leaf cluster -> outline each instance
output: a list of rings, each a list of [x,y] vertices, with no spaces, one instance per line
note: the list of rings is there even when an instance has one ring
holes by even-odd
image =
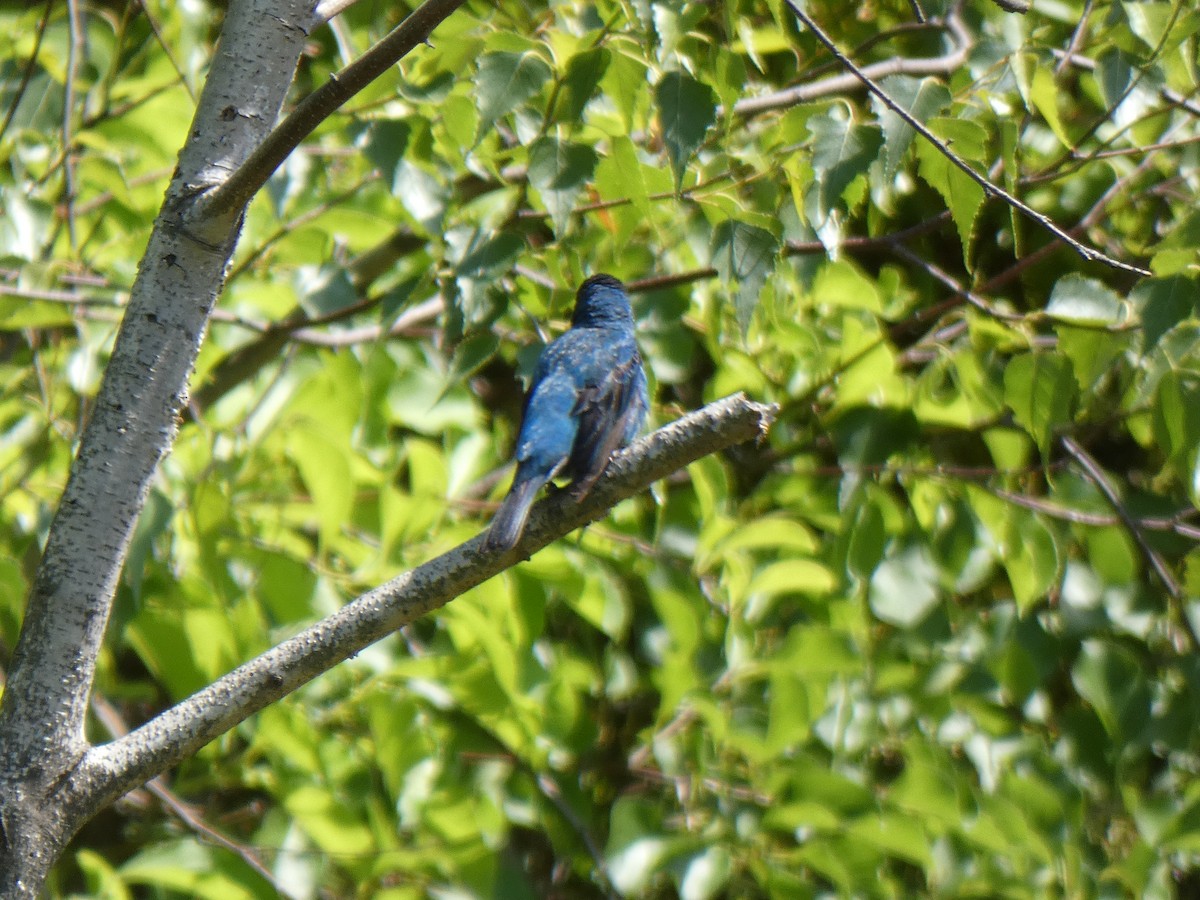
[[[191,406],[134,536],[96,689],[131,724],[185,696],[366,588],[478,532],[502,492],[525,378],[542,344],[566,326],[574,284],[600,270],[630,282],[658,421],[738,389],[784,410],[766,443],[700,462],[571,540],[552,547],[241,725],[175,773],[170,787],[270,873],[135,796],[85,831],[57,875],[56,895],[473,897],[1170,896],[1197,888],[1200,844],[1199,625],[1200,346],[1198,14],[1187,2],[1061,2],[1016,17],[990,2],[808,2],[807,13],[937,144],[846,74],[781,1],[467,4],[423,47],[318,128],[256,198],[193,383]],[[62,8],[0,9],[0,569],[0,658],[8,662],[43,537],[173,160],[216,32],[210,6],[149,3],[85,8],[76,27]],[[297,90],[321,83],[395,24],[391,6],[357,3],[314,38]],[[1094,249],[1154,273],[1145,279],[1090,261],[978,184],[948,154]]]

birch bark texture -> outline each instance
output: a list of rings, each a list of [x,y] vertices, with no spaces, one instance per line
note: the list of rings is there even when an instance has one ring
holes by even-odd
[[[173,441],[190,374],[235,245],[245,206],[207,217],[191,214],[201,197],[227,179],[264,139],[276,122],[313,20],[313,0],[237,0],[231,2],[193,123],[143,257],[118,337],[50,532],[33,588],[0,708],[0,897],[34,896],[65,843],[95,809],[91,779],[67,780],[87,753],[84,726],[96,661],[130,539],[157,465]]]

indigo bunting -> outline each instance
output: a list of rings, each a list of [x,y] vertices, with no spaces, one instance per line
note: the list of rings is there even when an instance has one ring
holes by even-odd
[[[487,550],[511,549],[521,537],[533,499],[540,487],[558,476],[570,477],[572,497],[581,501],[607,467],[612,453],[632,440],[644,422],[648,408],[647,382],[635,337],[632,310],[622,282],[608,274],[596,274],[585,280],[578,290],[571,328],[544,348],[536,365],[515,450],[517,469],[510,491],[492,520],[483,545]]]

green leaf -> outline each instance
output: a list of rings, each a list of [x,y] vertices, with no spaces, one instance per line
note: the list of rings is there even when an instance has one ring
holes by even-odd
[[[481,279],[494,276],[507,271],[525,247],[525,241],[519,234],[505,231],[477,242],[473,242],[457,266],[457,272],[460,277],[475,279]]]
[[[937,569],[927,549],[919,545],[913,545],[884,559],[875,570],[869,582],[868,599],[871,610],[879,619],[902,628],[911,628],[919,624],[936,606],[941,595]]]
[[[813,302],[835,308],[840,307],[883,312],[883,300],[879,293],[877,281],[867,277],[855,263],[849,260],[829,261],[821,267],[812,286]]]
[[[1195,314],[1200,304],[1200,286],[1194,278],[1178,275],[1161,278],[1151,278],[1140,281],[1131,292],[1129,298],[1135,309],[1139,310],[1142,324],[1143,352],[1149,352],[1156,346],[1160,338],[1176,325]]]
[[[1058,329],[1060,351],[1070,360],[1081,393],[1085,395],[1094,389],[1100,380],[1118,371],[1114,366],[1128,349],[1133,336],[1126,333],[1113,333],[1101,330],[1060,325]]]
[[[299,823],[307,835],[322,852],[330,854],[360,855],[372,852],[377,847],[374,838],[366,824],[354,814],[354,810],[333,796],[327,788],[314,785],[307,785],[298,788],[285,798],[286,809]]]
[[[883,559],[886,547],[885,543],[887,535],[883,516],[876,502],[867,502],[858,507],[855,517],[846,554],[846,564],[851,573],[861,579],[869,579]]]
[[[446,131],[450,146],[446,148],[447,152],[453,153],[456,158],[474,143],[474,137],[478,132],[480,121],[476,105],[470,98],[455,94],[447,98],[439,107],[441,124]]]
[[[1058,101],[1060,93],[1053,69],[1043,66],[1037,66],[1034,71],[1032,82],[1030,88],[1030,98],[1064,148],[1071,148],[1073,143],[1066,131],[1058,110]]]
[[[585,106],[592,97],[608,69],[612,54],[609,50],[601,47],[585,50],[572,56],[568,62],[559,95],[557,117],[559,121],[573,123],[581,121]]]
[[[721,102],[727,108],[732,107],[745,93],[747,71],[741,55],[729,51],[723,48],[719,48],[717,54],[714,83]]]
[[[1105,104],[1111,109],[1121,102],[1132,81],[1133,70],[1127,55],[1119,49],[1111,48],[1099,56],[1096,61],[1095,77]]]
[[[1045,456],[1048,452],[1054,430],[1068,423],[1075,405],[1077,387],[1070,361],[1064,357],[1043,353],[1026,353],[1013,358],[1006,367],[1004,377],[1005,402],[1013,412],[1015,420],[1024,427]]]
[[[441,229],[441,220],[450,199],[448,188],[433,174],[407,157],[398,163],[392,187],[395,193],[402,201],[405,210],[418,222],[432,232],[438,233]]]
[[[907,816],[893,814],[889,815],[869,815],[851,824],[847,832],[853,841],[869,844],[921,867],[929,865],[932,861],[932,850],[922,822]]]
[[[818,221],[826,218],[842,201],[847,188],[859,175],[865,175],[871,163],[876,159],[883,142],[883,134],[878,127],[856,124],[840,106],[808,120],[807,126],[812,138],[812,165],[814,172]]]
[[[403,120],[386,119],[372,122],[368,128],[364,151],[367,157],[390,183],[394,179],[397,168],[405,153],[412,130],[409,124]]]
[[[719,223],[713,233],[710,251],[713,264],[725,284],[735,283],[737,288],[736,311],[743,333],[748,329],[750,320],[757,305],[762,286],[773,271],[780,244],[775,236],[762,228],[730,220]]]
[[[302,308],[312,317],[320,317],[337,312],[357,302],[359,298],[357,291],[345,267],[329,265],[318,269],[306,267],[297,270],[296,288]]]
[[[881,87],[906,112],[923,125],[932,117],[939,115],[950,105],[951,96],[947,88],[933,78],[927,77],[919,80],[913,77],[900,75],[886,77],[881,83]],[[899,115],[873,98],[878,114],[884,137],[883,163],[885,177],[890,179],[894,177],[904,155],[916,136],[916,131]]]
[[[779,596],[793,594],[816,596],[826,595],[839,584],[835,574],[821,562],[811,559],[787,559],[768,564],[757,571],[746,589],[747,597],[746,617],[748,621],[760,621],[769,607]]]
[[[1099,281],[1071,273],[1058,280],[1052,290],[1046,309],[1047,314],[1062,321],[1080,324],[1097,325],[1121,325],[1125,318],[1122,301],[1118,296]]]
[[[1159,382],[1151,410],[1157,443],[1170,459],[1189,475],[1200,440],[1200,373],[1170,370],[1165,372]]]
[[[663,139],[675,177],[676,191],[681,190],[684,175],[691,157],[702,143],[708,130],[715,123],[716,97],[711,88],[682,72],[668,72],[661,78],[655,89],[655,97]]]
[[[289,454],[294,461],[311,499],[318,523],[322,546],[328,549],[347,524],[354,499],[354,482],[347,455],[347,448],[330,440],[327,433],[319,428],[295,427],[288,434]]]
[[[493,357],[499,346],[499,340],[496,335],[489,331],[473,335],[460,342],[455,348],[451,367],[447,377],[447,390],[473,373]]]
[[[1124,744],[1139,736],[1149,721],[1152,698],[1143,670],[1144,665],[1130,651],[1104,640],[1092,639],[1084,642],[1078,658],[1072,668],[1072,681],[1082,697],[1092,706],[1109,734]]]
[[[1154,49],[1161,44],[1166,33],[1168,24],[1175,18],[1176,12],[1172,3],[1164,2],[1130,2],[1130,0],[1122,0],[1120,5],[1134,34],[1148,47]]]
[[[1057,546],[1053,533],[1037,516],[1025,511],[1014,512],[1004,562],[1019,610],[1023,615],[1043,599],[1058,581],[1060,565]]]
[[[772,516],[747,523],[721,540],[713,553],[719,558],[726,558],[733,554],[750,550],[784,550],[791,554],[811,555],[817,551],[818,544],[810,528],[798,521],[777,516]]]
[[[969,263],[975,222],[985,199],[984,189],[936,148],[927,141],[920,141],[917,149],[920,176],[942,196],[951,214],[960,237],[964,262]],[[935,119],[929,123],[930,129],[947,145],[949,150],[964,160],[979,159],[983,154],[982,146],[986,138],[986,132],[973,121],[959,119]]]
[[[480,59],[475,79],[477,105],[480,118],[478,138],[500,117],[512,111],[539,91],[552,74],[550,66],[535,53],[528,52],[488,52]]]
[[[122,571],[123,581],[128,585],[135,600],[140,602],[147,563],[150,559],[154,542],[165,532],[171,521],[175,509],[169,498],[158,489],[152,489],[147,496],[145,504],[138,519]]]
[[[530,147],[528,176],[531,184],[537,189],[550,214],[556,233],[560,236],[566,232],[577,196],[593,174],[597,159],[595,152],[590,147],[559,140],[553,137],[542,137]]]
[[[647,64],[640,58],[636,58],[623,52],[614,52],[602,81],[602,88],[605,94],[614,104],[619,114],[626,135],[632,134],[635,130],[639,111],[645,103],[647,72]]]
[[[613,138],[610,143],[609,153],[599,162],[596,171],[596,188],[602,199],[608,201],[629,200],[645,222],[652,220],[649,193],[636,146],[628,137],[622,135]]]

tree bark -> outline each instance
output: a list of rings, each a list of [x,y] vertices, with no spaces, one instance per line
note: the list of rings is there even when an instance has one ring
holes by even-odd
[[[71,778],[87,750],[84,727],[96,659],[131,536],[157,465],[172,443],[179,413],[211,309],[221,289],[245,207],[206,217],[191,215],[197,200],[228,177],[270,133],[291,83],[312,19],[313,0],[235,0],[231,5],[191,129],[138,272],[123,323],[51,529],[32,591],[0,708],[0,897],[34,896],[66,842],[96,807],[92,778]]]

